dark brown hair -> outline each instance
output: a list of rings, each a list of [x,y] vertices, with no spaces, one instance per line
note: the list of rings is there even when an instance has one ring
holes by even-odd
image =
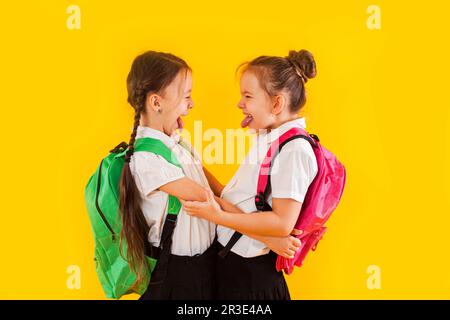
[[[146,99],[149,93],[158,93],[164,90],[176,77],[181,70],[191,70],[185,61],[171,54],[151,51],[147,51],[134,59],[129,73],[127,79],[128,102],[135,109],[134,123],[129,144],[128,150],[125,157],[125,164],[122,171],[119,188],[120,190],[120,203],[119,207],[122,221],[122,229],[120,235],[120,244],[125,240],[127,244],[126,258],[132,271],[136,273],[137,277],[135,285],[139,284],[147,273],[149,267],[145,257],[145,251],[149,228],[141,209],[141,198],[130,169],[130,159],[134,152],[134,145],[141,115],[145,110]]]
[[[303,107],[306,102],[306,98],[305,83],[310,79],[315,77],[317,72],[315,62],[311,53],[305,49],[298,51],[290,51],[287,57],[267,56],[261,56],[249,62],[244,63],[238,68],[241,72],[250,71],[254,72],[262,87],[270,96],[274,96],[284,90],[289,94],[289,108],[291,112],[296,113]]]

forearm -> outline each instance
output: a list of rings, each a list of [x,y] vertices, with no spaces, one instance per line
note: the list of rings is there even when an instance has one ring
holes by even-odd
[[[223,211],[221,213],[215,216],[215,223],[235,230],[243,234],[260,237],[281,237],[288,236],[293,228],[287,225],[279,215],[272,211],[258,212],[249,214]],[[256,240],[263,239],[261,238]]]
[[[269,246],[270,240],[276,237],[264,236],[252,234],[244,234],[247,236],[251,238],[261,242]]]
[[[273,198],[272,205],[273,211],[247,213],[243,213],[238,207],[229,204],[222,199],[216,198],[211,190],[204,191],[208,201],[203,202],[193,201],[181,201],[189,215],[209,220],[215,223],[229,228],[250,236],[267,244],[273,250],[287,256],[291,256],[290,248],[286,252],[278,250],[284,247],[283,241],[291,241],[295,237],[289,237],[294,227],[301,209],[302,203],[290,198]],[[272,242],[271,245],[266,241]]]
[[[205,175],[207,179],[211,189],[215,195],[220,197],[221,194],[224,187],[216,177],[203,166],[203,170]]]
[[[215,197],[216,200],[220,205],[223,210],[232,213],[244,213],[240,208],[221,198],[217,197]],[[272,237],[265,235],[257,235],[253,233],[248,233],[244,232],[242,233],[249,237],[264,243],[266,244],[270,241]]]
[[[244,213],[240,208],[236,206],[225,200],[218,197],[215,197],[217,202],[220,204],[223,210],[232,213]],[[268,238],[269,237],[263,236],[259,236],[252,233],[244,233],[245,235],[249,237],[265,243],[267,242]]]
[[[215,200],[218,202],[222,209],[223,210],[232,213],[245,213],[240,208],[234,205],[226,200],[221,198],[217,196],[214,196]]]
[[[178,198],[178,199],[192,201],[206,201],[205,188],[196,182],[188,178],[184,177],[184,178],[176,180],[177,181],[170,182],[160,187],[159,190],[160,190]]]

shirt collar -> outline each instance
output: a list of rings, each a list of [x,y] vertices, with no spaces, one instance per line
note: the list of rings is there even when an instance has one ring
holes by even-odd
[[[268,144],[270,144],[277,139],[286,132],[292,128],[299,127],[303,129],[306,129],[306,124],[305,119],[306,118],[302,117],[283,123],[283,124],[267,133],[267,132],[260,134],[260,139],[266,140]]]
[[[170,149],[171,149],[178,143],[180,139],[179,134],[175,133],[171,136],[169,136],[162,132],[158,130],[151,128],[143,126],[138,126],[137,131],[136,139],[138,138],[142,138],[147,137],[160,140],[161,141]]]

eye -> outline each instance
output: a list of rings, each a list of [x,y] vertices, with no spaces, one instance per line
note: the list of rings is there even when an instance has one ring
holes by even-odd
[[[250,99],[252,97],[249,95],[245,95],[245,97]]]

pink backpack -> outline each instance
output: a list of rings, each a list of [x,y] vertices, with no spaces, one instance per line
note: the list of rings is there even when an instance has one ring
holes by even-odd
[[[326,230],[324,225],[337,206],[341,198],[344,188],[346,176],[346,172],[344,167],[333,154],[321,145],[318,137],[313,134],[309,134],[304,130],[300,128],[291,128],[272,143],[262,164],[260,169],[257,187],[257,195],[255,198],[255,203],[258,210],[263,211],[268,211],[273,210],[266,201],[271,191],[270,182],[270,178],[271,166],[276,155],[280,152],[284,145],[290,141],[298,138],[302,138],[308,141],[312,146],[317,162],[318,171],[314,179],[310,185],[306,194],[295,228],[303,231],[301,235],[295,236],[301,240],[302,244],[300,248],[296,253],[294,259],[288,259],[278,256],[276,263],[277,271],[284,270],[286,274],[291,274],[295,265],[301,266],[307,254],[311,249],[314,251]],[[227,245],[219,254],[224,257],[242,235],[236,231]]]

